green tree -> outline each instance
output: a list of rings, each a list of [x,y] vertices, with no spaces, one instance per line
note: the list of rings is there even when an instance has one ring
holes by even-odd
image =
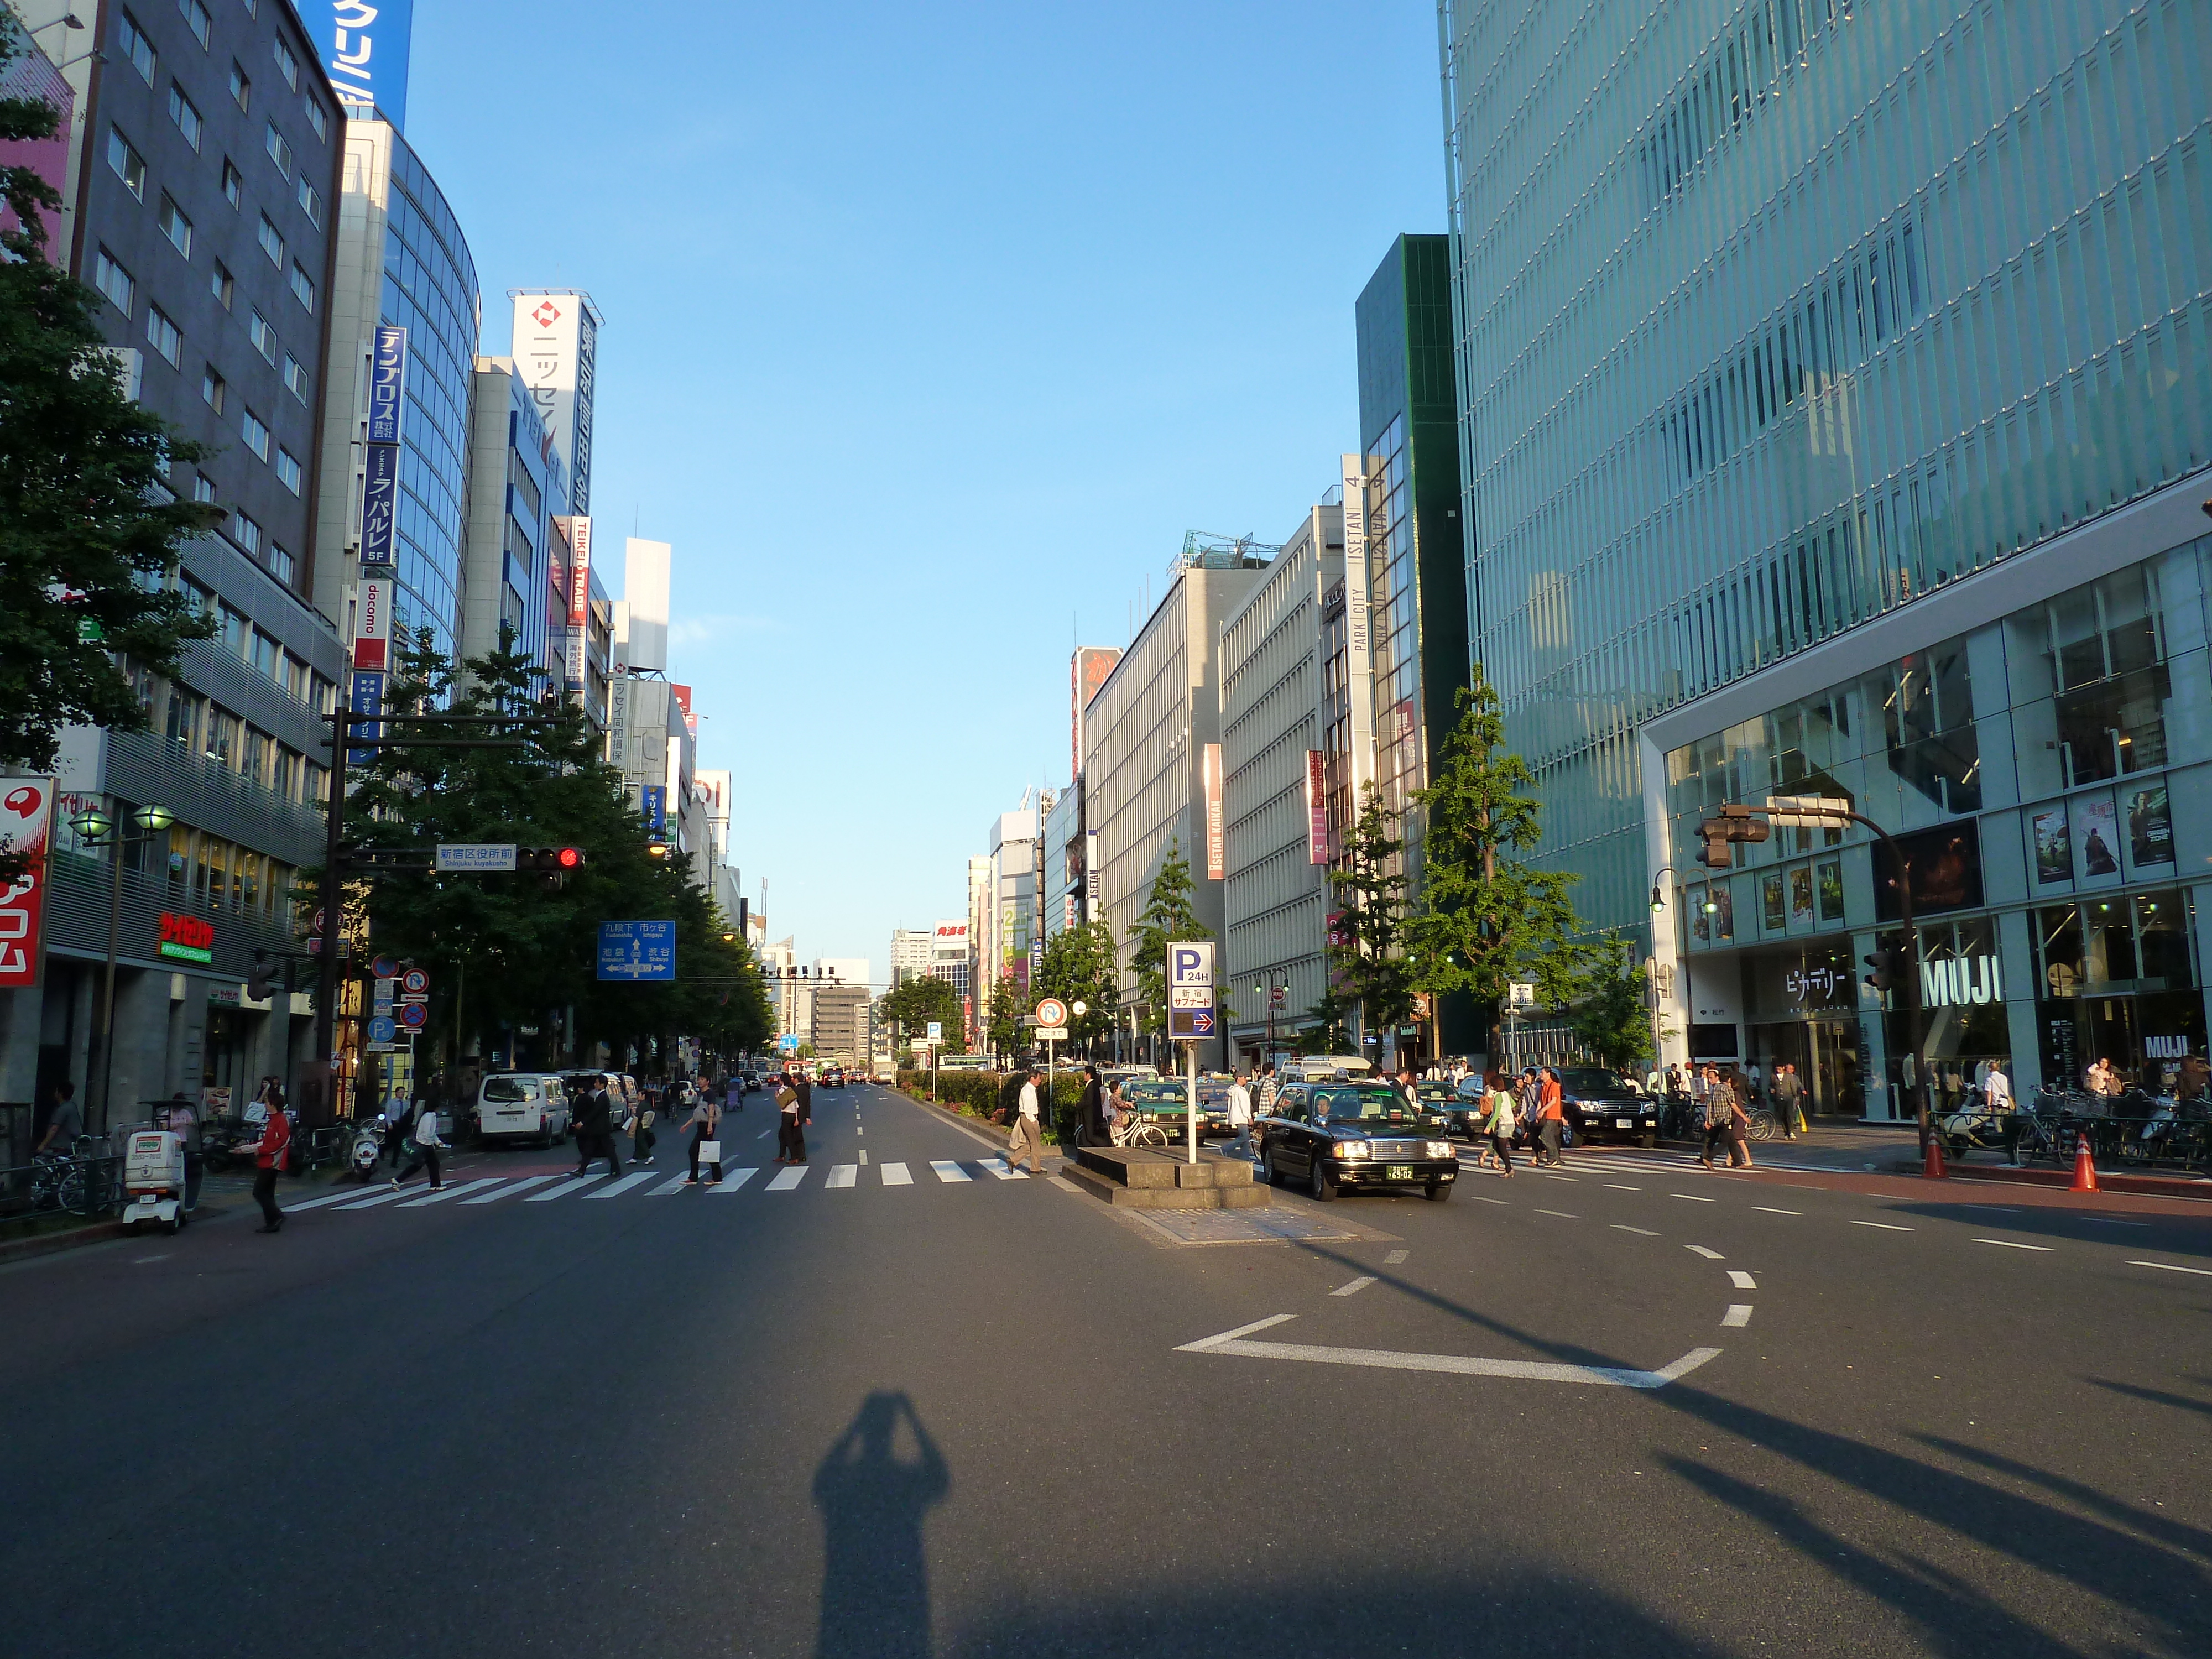
[[[1370,1033],[1397,1030],[1411,1019],[1413,997],[1413,965],[1403,954],[1401,935],[1405,917],[1402,839],[1394,835],[1392,818],[1371,781],[1353,830],[1346,843],[1344,864],[1328,877],[1338,905],[1327,947],[1329,963]]]
[[[1589,963],[1576,983],[1568,1024],[1579,1040],[1611,1067],[1629,1066],[1648,1059],[1654,1051],[1651,1012],[1646,997],[1647,966],[1635,963],[1631,945],[1617,936],[1608,936],[1588,951]]]
[[[1028,1012],[1024,994],[1011,971],[1006,971],[991,990],[984,1024],[988,1048],[996,1054],[1011,1057],[1024,1047],[1023,1019]]]
[[[1201,924],[1192,906],[1193,885],[1189,866],[1173,840],[1151,887],[1146,906],[1127,933],[1138,990],[1138,999],[1143,1007],[1142,1030],[1158,1036],[1166,1030],[1166,950],[1169,944],[1179,941],[1209,940],[1213,937]]]
[[[1070,1006],[1070,1044],[1079,1048],[1111,1035],[1119,1000],[1117,964],[1111,927],[1101,918],[1062,931],[1048,942],[1036,985],[1038,996],[1055,996]],[[1086,1012],[1079,1017],[1072,1011],[1079,1001]]]
[[[1317,1023],[1311,1030],[1293,1034],[1293,1040],[1303,1054],[1343,1054],[1349,1051],[1351,1041],[1347,1019],[1356,1002],[1332,989],[1325,989],[1321,998],[1307,1010],[1308,1018]]]
[[[1572,874],[1533,868],[1516,855],[1533,850],[1540,841],[1540,804],[1530,792],[1533,780],[1522,759],[1505,748],[1498,697],[1477,663],[1470,686],[1459,692],[1462,717],[1437,757],[1433,782],[1414,798],[1426,808],[1422,903],[1402,929],[1415,988],[1438,994],[1463,989],[1494,1005],[1504,1001],[1509,982],[1528,976],[1546,986],[1550,1000],[1564,1001],[1583,954],[1572,940],[1580,926],[1568,896]]]
[[[28,167],[0,167],[0,193],[21,225],[0,235],[0,764],[40,771],[52,766],[62,727],[80,721],[123,732],[144,728],[148,714],[129,676],[130,665],[163,677],[178,673],[180,643],[211,635],[214,619],[195,615],[171,578],[184,542],[210,529],[222,517],[215,506],[186,501],[168,486],[173,462],[198,460],[202,451],[124,393],[96,319],[104,298],[46,260],[40,210],[58,210],[61,200]],[[0,142],[50,137],[57,131],[57,112],[40,100],[0,99]],[[22,50],[13,16],[0,11],[0,65]]]
[[[948,981],[933,976],[919,975],[908,978],[889,992],[878,1003],[878,1019],[895,1026],[899,1041],[927,1036],[928,1022],[940,1023],[944,1038],[940,1052],[957,1054],[966,1053],[960,998]]]

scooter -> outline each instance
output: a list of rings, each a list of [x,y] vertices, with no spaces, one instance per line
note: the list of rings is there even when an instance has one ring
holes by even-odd
[[[366,1119],[357,1122],[349,1153],[349,1168],[364,1182],[373,1180],[383,1152],[383,1121],[380,1119]]]
[[[183,1137],[166,1130],[133,1132],[129,1139],[123,1176],[127,1201],[121,1219],[132,1227],[149,1223],[162,1225],[173,1236],[185,1225],[186,1161]]]

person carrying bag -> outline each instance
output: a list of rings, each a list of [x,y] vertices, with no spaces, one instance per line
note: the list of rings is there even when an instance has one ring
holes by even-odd
[[[439,1115],[435,1098],[425,1097],[416,1106],[411,1132],[413,1153],[400,1174],[392,1179],[391,1185],[395,1190],[427,1165],[430,1179],[429,1190],[434,1193],[444,1190],[439,1153],[447,1148],[440,1137]]]
[[[720,1110],[709,1096],[702,1094],[696,1098],[688,1123],[692,1131],[690,1141],[690,1172],[686,1185],[698,1184],[700,1163],[703,1160],[710,1164],[714,1184],[720,1184],[723,1178],[721,1152],[717,1136]]]
[[[1502,1178],[1511,1178],[1513,1172],[1510,1149],[1516,1125],[1514,1096],[1504,1087],[1502,1079],[1491,1088],[1488,1098],[1489,1110],[1483,1125],[1483,1132],[1488,1137],[1489,1149],[1498,1161]]]

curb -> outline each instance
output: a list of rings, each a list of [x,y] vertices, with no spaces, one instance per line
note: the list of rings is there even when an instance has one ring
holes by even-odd
[[[94,1223],[0,1243],[0,1266],[57,1254],[78,1247],[120,1239],[129,1236],[128,1227],[121,1220]]]
[[[2212,1201],[2212,1181],[2131,1175],[2098,1170],[2098,1188],[2101,1191]],[[1946,1164],[1952,1178],[2006,1182],[2071,1190],[2071,1173],[2062,1170],[2045,1170],[2017,1166],[1961,1164]],[[1919,1164],[1898,1164],[1879,1172],[1893,1176],[1924,1176]]]
[[[929,1111],[936,1112],[951,1126],[999,1156],[1003,1157],[1007,1150],[1006,1137],[990,1135],[977,1128],[974,1121],[950,1107],[913,1096],[902,1090],[889,1091]],[[1043,1154],[1045,1159],[1059,1158],[1071,1164],[1073,1160],[1056,1145],[1049,1145]],[[1048,1176],[1058,1173],[1056,1169],[1048,1167],[1044,1172]]]

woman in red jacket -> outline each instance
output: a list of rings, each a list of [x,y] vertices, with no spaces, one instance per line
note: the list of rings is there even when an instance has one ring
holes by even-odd
[[[284,1217],[275,1199],[277,1172],[287,1166],[292,1131],[289,1118],[282,1105],[271,1104],[258,1141],[238,1150],[255,1155],[258,1170],[252,1194],[264,1215],[264,1224],[257,1231],[272,1234],[281,1230]]]

